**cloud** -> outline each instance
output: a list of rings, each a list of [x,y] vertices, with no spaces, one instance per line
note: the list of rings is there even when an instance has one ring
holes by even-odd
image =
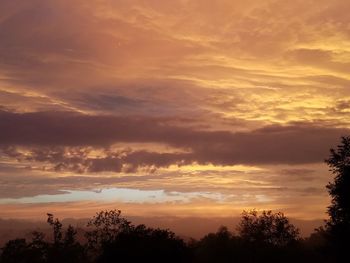
[[[340,136],[348,134],[350,130],[322,126],[312,123],[298,123],[286,126],[273,125],[247,132],[209,131],[173,125],[166,119],[154,118],[104,116],[93,116],[67,112],[16,113],[0,112],[0,128],[2,132],[0,136],[0,143],[5,149],[11,146],[20,146],[33,147],[32,151],[26,158],[35,161],[47,161],[55,164],[58,170],[67,168],[77,171],[121,171],[123,164],[128,164],[135,167],[144,166],[167,167],[172,164],[187,164],[195,162],[201,164],[227,165],[244,164],[276,164],[283,163],[294,164],[320,162],[324,160],[328,153],[329,148],[335,144]],[[140,151],[127,151],[116,153],[107,150],[115,143],[161,143],[179,149],[187,149],[187,152],[177,153],[158,153],[151,149]],[[91,158],[84,153],[84,148],[89,146],[104,149],[106,157],[100,158]],[[76,147],[77,152],[65,152],[64,147]]]
[[[277,211],[285,211],[288,216],[292,217],[309,219],[324,218],[324,214],[319,211],[323,209],[327,202],[327,198],[322,199],[322,203],[319,199],[300,197],[295,197],[294,204],[298,203],[299,205],[287,205],[253,202],[248,203],[238,202],[233,205],[231,202],[214,204],[209,200],[195,200],[189,203],[168,202],[162,203],[136,203],[108,202],[89,201],[75,202],[24,204],[1,204],[0,207],[2,211],[2,218],[18,218],[43,219],[48,211],[53,213],[60,218],[70,217],[74,214],[76,218],[83,218],[90,217],[98,211],[106,209],[120,209],[125,215],[132,216],[137,216],[154,217],[155,215],[168,217],[181,215],[185,217],[191,217],[196,216],[210,218],[210,217],[239,215],[245,209],[271,209]],[[307,199],[308,205],[304,210],[299,203],[304,203]]]
[[[338,117],[336,111],[329,117],[325,103],[329,104],[344,96],[350,96],[347,91],[349,57],[347,23],[347,3],[341,0],[333,1],[331,5],[326,1],[313,0],[284,3],[277,1],[221,1],[213,3],[198,1],[145,2],[136,0],[128,1],[91,0],[88,6],[85,1],[50,0],[44,1],[29,0],[24,2],[4,0],[1,4],[0,19],[0,76],[2,87],[18,94],[28,93],[32,96],[29,103],[28,96],[1,102],[9,108],[20,112],[62,109],[90,113],[140,113],[171,115],[215,114],[221,118],[239,118],[252,121],[283,123],[298,120],[334,119]],[[309,81],[323,75],[332,83]],[[317,110],[308,107],[319,102]],[[182,10],[181,15],[173,10]],[[349,118],[342,117],[349,124]]]

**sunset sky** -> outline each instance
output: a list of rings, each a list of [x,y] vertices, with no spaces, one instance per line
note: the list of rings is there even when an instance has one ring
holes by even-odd
[[[239,216],[243,209],[271,209],[299,219],[324,219],[329,200],[325,185],[333,179],[324,161],[341,136],[350,134],[350,5],[348,0],[218,0],[24,0],[0,0],[0,218],[42,218],[49,211],[63,217],[87,217],[102,209],[121,209],[124,214],[136,216],[189,216],[210,217]]]

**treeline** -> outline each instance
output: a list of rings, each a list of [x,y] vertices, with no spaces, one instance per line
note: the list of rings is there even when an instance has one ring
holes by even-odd
[[[47,237],[42,232],[34,231],[31,240],[17,239],[8,241],[2,250],[0,263],[65,262],[115,262],[119,261],[132,262],[299,262],[334,262],[334,254],[327,241],[326,231],[320,229],[306,239],[300,238],[298,229],[281,213],[274,213],[270,211],[264,211],[260,214],[255,210],[242,212],[242,217],[235,234],[230,232],[226,227],[220,227],[216,233],[211,233],[199,240],[191,240],[186,242],[169,230],[149,228],[144,225],[134,225],[121,216],[121,212],[116,210],[98,212],[87,224],[84,242],[78,242],[76,237],[77,231],[73,226],[63,227],[60,221],[49,213],[47,221],[52,229],[52,234]]]

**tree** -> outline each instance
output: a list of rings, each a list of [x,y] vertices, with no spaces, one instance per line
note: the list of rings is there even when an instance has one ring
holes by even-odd
[[[71,246],[75,244],[76,242],[76,236],[77,232],[73,226],[69,225],[67,229],[65,234],[64,241],[65,246]]]
[[[261,243],[281,247],[286,246],[298,240],[299,236],[299,231],[294,225],[290,223],[288,218],[284,216],[284,214],[280,212],[276,213],[272,213],[272,211],[263,211],[260,216],[256,210],[250,211],[243,211],[241,220],[238,227],[238,231],[241,238],[246,241],[256,243]]]
[[[62,238],[62,225],[58,219],[59,218],[54,219],[52,214],[48,213],[47,215],[48,217],[47,221],[50,226],[52,226],[53,230],[54,245],[55,244],[57,245],[61,242]]]
[[[88,247],[91,253],[90,258],[94,258],[95,262],[115,262],[116,260],[128,262],[183,262],[187,255],[187,249],[185,244],[182,239],[177,238],[173,232],[166,230],[149,228],[144,225],[133,226],[129,221],[121,216],[121,210],[106,210],[98,213],[89,221],[87,226],[94,228],[90,231],[86,232],[86,236],[88,241]]]
[[[184,262],[187,258],[187,248],[185,243],[180,239],[176,237],[174,233],[168,230],[160,229],[155,229],[147,227],[144,225],[136,225],[138,226],[131,225],[129,231],[123,231],[118,234],[113,241],[105,244],[102,248],[101,254],[96,262],[115,262],[116,257],[123,262],[152,262],[156,263],[161,262],[177,263]]]
[[[45,234],[41,232],[37,231],[33,231],[32,234],[32,241],[28,244],[28,248],[29,256],[27,256],[29,262],[33,262],[40,263],[48,262],[48,249],[49,245],[45,240]]]
[[[63,236],[62,226],[63,226],[59,219],[54,217],[53,215],[48,213],[47,216],[48,216],[47,223],[52,227],[53,231],[53,244],[49,244],[47,250],[48,258],[48,262],[68,262],[66,263],[72,262],[76,263],[81,262],[86,262],[86,255],[83,247],[76,239],[77,230],[73,226],[69,225]]]
[[[112,242],[116,238],[119,233],[123,231],[127,231],[130,227],[130,222],[125,219],[121,217],[121,210],[109,210],[111,211],[105,210],[107,211],[100,211],[88,222],[87,226],[94,229],[90,231],[87,231],[85,235],[88,241],[88,245],[90,248],[94,248],[98,249],[102,244]]]
[[[28,245],[25,239],[15,239],[7,242],[4,248],[1,257],[1,262],[4,263],[24,263],[28,262]]]
[[[205,236],[198,242],[194,242],[192,246],[193,246],[195,258],[194,262],[208,263],[211,262],[238,262],[237,259],[240,259],[239,254],[241,249],[238,245],[236,241],[236,237],[229,231],[227,227],[221,226],[216,233],[210,233]]]
[[[331,204],[328,208],[328,214],[330,218],[327,222],[326,228],[331,238],[331,241],[338,252],[344,252],[349,247],[350,237],[350,136],[340,138],[342,143],[338,145],[336,149],[330,149],[330,154],[329,158],[325,160],[334,176],[334,181],[328,183],[327,188],[331,198]]]

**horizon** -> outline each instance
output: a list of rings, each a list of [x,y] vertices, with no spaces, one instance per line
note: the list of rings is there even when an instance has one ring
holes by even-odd
[[[350,135],[350,65],[349,2],[342,0],[277,1],[229,0],[212,1],[202,0],[150,1],[128,0],[93,0],[89,1],[51,0],[2,0],[0,7],[0,219],[38,220],[49,212],[60,218],[87,218],[104,209],[119,209],[127,216],[145,218],[201,218],[208,220],[239,217],[243,210],[253,209],[278,211],[295,220],[313,222],[325,219],[330,200],[326,186],[334,177],[324,161],[343,136]]]

